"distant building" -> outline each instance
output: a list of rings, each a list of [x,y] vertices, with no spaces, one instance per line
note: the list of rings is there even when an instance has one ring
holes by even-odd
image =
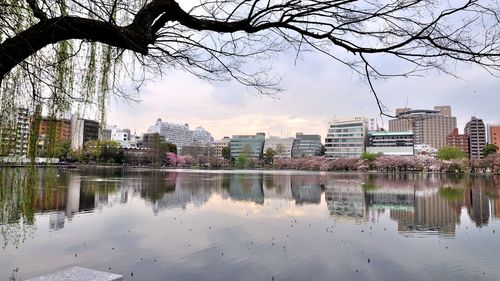
[[[478,159],[482,158],[482,150],[486,143],[486,135],[485,126],[482,120],[477,118],[473,116],[469,122],[465,125],[464,131],[469,137],[469,156],[472,160],[473,158]]]
[[[264,153],[270,148],[276,152],[276,153],[275,157],[290,158],[292,157],[292,151],[295,139],[293,138],[286,138],[272,137],[265,139],[264,148],[264,150],[263,148]]]
[[[144,135],[143,133],[142,143],[141,147],[147,148],[163,142],[166,142],[165,136],[161,135],[158,133],[145,133]]]
[[[54,136],[56,141],[63,140],[71,140],[71,120],[67,119],[55,119],[51,120],[50,118],[42,118],[39,124],[38,133],[39,137],[46,138],[49,133],[51,126],[54,130]]]
[[[103,130],[102,128],[101,135],[101,140],[106,141],[107,141],[111,140],[112,128],[104,128]]]
[[[500,147],[500,124],[489,124],[487,125],[488,137],[488,143],[490,144],[494,144]]]
[[[423,155],[436,156],[438,150],[435,148],[427,144],[416,144],[415,143],[414,148],[415,155]]]
[[[447,137],[447,141],[446,145],[449,146],[455,147],[460,149],[468,155],[469,155],[469,135],[465,134],[459,134],[458,132],[458,128],[455,128]]]
[[[456,126],[456,117],[451,116],[451,106],[435,106],[433,110],[420,109],[414,110],[410,108],[402,108],[396,109],[396,113],[397,119],[389,120],[389,131],[413,131],[415,144],[427,144],[437,149],[446,146],[446,138]]]
[[[414,155],[414,138],[413,132],[409,131],[405,132],[399,132],[382,131],[378,132],[372,132],[368,133],[368,146],[366,147],[366,151],[372,153],[387,155],[400,155],[405,156]]]
[[[245,154],[251,158],[261,158],[263,155],[263,150],[265,138],[265,133],[258,133],[255,135],[234,135],[230,140],[231,154],[231,158],[235,159],[241,154]]]
[[[382,129],[379,126],[376,118],[370,118],[369,120],[368,131],[379,131]]]
[[[223,139],[214,141],[213,140],[212,145],[214,149],[214,155],[219,158],[223,158],[222,151],[225,147],[229,146],[230,142],[230,138],[228,137],[223,137]]]
[[[29,109],[20,107],[15,109],[15,111],[10,113],[6,112],[6,114],[3,120],[1,120],[0,137],[1,138],[0,142],[1,152],[0,150],[2,156],[26,156],[28,151],[29,134],[30,130],[28,110]]]
[[[63,141],[71,141],[72,137],[71,120],[69,119],[63,119],[47,118],[41,118],[38,128],[38,141],[37,145],[39,150],[43,150],[47,149],[49,140],[50,138],[50,134],[53,134],[53,140],[54,144]]]
[[[172,143],[176,145],[179,152],[181,150],[183,145],[191,144],[193,137],[192,133],[189,129],[189,125],[187,124],[181,125],[172,123],[164,122],[159,118],[153,126],[149,127],[148,132],[150,134],[158,133],[160,135],[164,136],[166,141]]]
[[[77,114],[72,115],[71,122],[71,136],[72,134],[71,143],[71,147],[74,149],[78,149],[82,147],[87,142],[91,140],[99,140],[99,123],[96,121],[85,119],[80,118]]]
[[[339,158],[356,158],[361,156],[365,149],[367,138],[367,126],[368,120],[364,117],[352,117],[350,118],[336,119],[330,122],[327,136],[325,140],[325,148],[326,150],[325,155],[330,157]]]
[[[125,129],[117,128],[116,126],[112,128],[111,135],[111,140],[121,142],[129,142],[130,140],[131,133],[130,129]]]
[[[209,144],[198,144],[194,143],[191,145],[184,145],[181,150],[181,155],[186,156],[198,157],[202,156],[207,157],[214,156],[215,154],[215,149]]]
[[[214,139],[210,133],[203,128],[201,127],[197,127],[196,129],[192,131],[192,142],[194,143],[209,144],[213,142],[215,140]]]
[[[295,158],[305,157],[316,156],[320,155],[322,146],[321,137],[320,135],[310,134],[304,134],[301,132],[297,132],[296,135],[292,150],[292,157]]]

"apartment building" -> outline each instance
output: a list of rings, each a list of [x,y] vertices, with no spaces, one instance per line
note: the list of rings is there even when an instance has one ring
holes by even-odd
[[[483,157],[482,152],[483,148],[486,143],[486,133],[485,126],[482,120],[473,116],[469,122],[466,125],[463,132],[469,136],[469,158],[474,159],[479,159]]]

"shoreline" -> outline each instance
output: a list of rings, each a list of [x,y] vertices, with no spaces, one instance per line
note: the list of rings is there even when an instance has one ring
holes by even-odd
[[[301,172],[320,172],[327,173],[350,174],[431,174],[456,175],[460,176],[467,175],[473,175],[500,176],[500,173],[486,172],[449,172],[445,171],[441,172],[437,171],[414,171],[410,170],[404,171],[391,171],[369,170],[364,171],[360,170],[330,170],[308,169],[283,169],[272,167],[241,168],[231,167],[218,167],[214,168],[204,167],[176,167],[164,166],[160,167],[150,166],[125,165],[87,164],[37,164],[33,165],[25,164],[1,164],[0,168],[26,168],[30,167],[43,168],[51,168],[74,169],[76,170],[81,169],[134,169],[157,170],[163,171],[184,170],[188,171],[192,170],[203,171],[239,171],[243,172],[248,171],[278,171]]]

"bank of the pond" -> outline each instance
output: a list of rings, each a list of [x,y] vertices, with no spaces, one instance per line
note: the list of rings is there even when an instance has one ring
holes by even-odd
[[[349,158],[312,157],[302,158],[275,158],[271,161],[266,161],[262,159],[247,159],[244,163],[222,159],[210,158],[195,160],[189,157],[170,155],[169,159],[160,165],[130,163],[94,162],[90,163],[86,162],[64,163],[65,162],[36,164],[26,163],[2,163],[3,166],[16,167],[32,166],[43,167],[58,167],[71,168],[94,167],[123,167],[165,169],[198,169],[221,170],[257,169],[270,170],[292,170],[315,171],[354,172],[413,172],[436,173],[473,174],[500,174],[500,156],[496,154],[480,159],[463,159],[442,160],[429,156],[378,156],[371,159]]]

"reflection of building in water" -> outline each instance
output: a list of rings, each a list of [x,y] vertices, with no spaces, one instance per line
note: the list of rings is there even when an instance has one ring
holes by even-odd
[[[81,184],[81,180],[79,176],[70,176],[69,178],[67,190],[67,194],[66,215],[69,219],[70,218],[76,213],[79,211],[80,194]]]
[[[264,188],[263,189],[264,197],[267,199],[279,199],[292,200],[293,198],[291,186],[292,179],[293,175],[281,174],[264,174],[263,177]]]
[[[321,200],[321,188],[319,183],[317,182],[315,177],[307,176],[293,176],[291,182],[291,187],[293,196],[295,200],[296,204],[310,203],[319,204]]]
[[[346,184],[342,185],[329,186],[325,191],[325,199],[329,210],[331,215],[340,218],[349,220],[358,223],[362,223],[365,219],[366,215],[365,210],[365,200],[363,191],[359,185],[351,185]]]
[[[495,199],[491,199],[492,207],[492,217],[496,219],[500,219],[500,198],[493,198]]]
[[[466,193],[466,200],[467,210],[471,220],[475,222],[476,226],[480,227],[483,226],[488,225],[489,220],[490,216],[490,210],[489,201],[486,195],[482,191],[481,189],[476,189],[470,188]]]
[[[38,195],[35,202],[35,210],[43,212],[49,211],[60,210],[65,208],[66,202],[66,192],[64,189],[58,188],[46,187],[42,187],[38,189]]]
[[[49,229],[52,230],[56,231],[60,229],[64,228],[65,220],[65,213],[61,211],[60,211],[53,213],[49,214]]]
[[[390,209],[390,217],[398,222],[398,231],[403,232],[435,232],[446,235],[454,235],[455,233],[456,224],[461,222],[460,221],[459,213],[444,199],[437,193],[432,193],[416,194],[414,210],[396,209]]]
[[[175,189],[171,191],[162,194],[160,199],[154,201],[153,210],[156,213],[162,209],[179,208],[186,208],[188,204],[193,204],[196,206],[201,206],[209,200],[213,192],[219,191],[220,195],[224,193],[222,190],[224,177],[228,175],[220,174],[208,174],[186,173],[172,173],[168,175],[175,177]]]
[[[263,178],[261,174],[230,174],[230,178],[229,193],[230,197],[234,200],[251,201],[260,204],[264,204]]]
[[[371,191],[366,192],[365,199],[366,197],[366,203],[370,208],[379,209],[403,209],[414,208],[415,200],[415,196],[414,189],[410,189],[406,188],[402,189],[394,189],[378,188],[377,190]]]

